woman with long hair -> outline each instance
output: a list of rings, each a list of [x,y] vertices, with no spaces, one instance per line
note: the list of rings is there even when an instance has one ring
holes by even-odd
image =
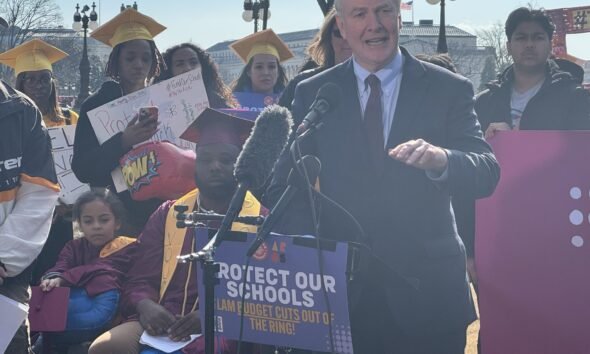
[[[163,54],[163,58],[166,65],[166,69],[162,71],[156,81],[162,81],[192,70],[200,67],[202,76],[209,102],[210,107],[215,108],[233,108],[237,104],[232,95],[231,90],[228,86],[224,84],[219,74],[217,66],[209,54],[204,50],[193,43],[185,42],[169,48]]]
[[[144,119],[133,118],[125,129],[111,137],[101,145],[91,125],[87,113],[92,110],[114,100],[147,87],[159,73],[164,64],[163,59],[154,42],[153,38],[166,29],[161,24],[129,7],[93,32],[90,36],[113,47],[106,68],[106,73],[112,80],[105,82],[99,90],[88,98],[81,106],[80,118],[76,131],[72,169],[80,181],[88,183],[93,187],[104,187],[115,188],[110,172],[119,166],[119,159],[136,145],[149,139],[155,134],[158,128],[157,112],[152,112]],[[129,190],[117,194],[129,211],[128,230],[124,230],[127,235],[137,235],[153,211],[161,204],[162,200],[154,198],[139,202],[132,200]]]
[[[295,93],[295,88],[298,83],[314,75],[343,62],[352,56],[352,51],[346,40],[342,36],[336,22],[336,14],[333,8],[326,16],[320,29],[306,50],[308,56],[308,60],[303,66],[300,73],[290,81],[280,97],[278,104],[290,109]]]
[[[292,53],[284,42],[270,28],[250,35],[231,44],[230,47],[242,60],[246,65],[241,72],[239,76],[231,86],[234,93],[241,106],[250,105],[241,97],[252,97],[252,95],[242,95],[243,93],[250,94],[258,94],[263,97],[268,96],[278,96],[284,89],[288,81],[283,67],[281,63],[293,57]]]

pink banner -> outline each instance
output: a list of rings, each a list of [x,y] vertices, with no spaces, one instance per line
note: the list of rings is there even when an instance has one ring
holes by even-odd
[[[521,132],[500,132],[491,142],[502,169],[500,182],[493,196],[478,202],[476,226],[476,258],[479,281],[479,297],[482,351],[486,354],[590,354],[590,132]]]

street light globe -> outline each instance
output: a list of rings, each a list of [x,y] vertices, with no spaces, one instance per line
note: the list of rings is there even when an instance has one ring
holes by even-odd
[[[72,27],[75,31],[80,31],[82,28],[82,23],[80,22],[73,22]]]
[[[438,4],[441,0],[426,0],[429,4],[434,5]]]
[[[245,10],[244,12],[243,10],[242,16],[243,20],[247,22],[251,22],[253,19],[252,14],[252,10]]]
[[[88,26],[91,30],[94,30],[98,28],[98,24],[97,21],[89,21]]]

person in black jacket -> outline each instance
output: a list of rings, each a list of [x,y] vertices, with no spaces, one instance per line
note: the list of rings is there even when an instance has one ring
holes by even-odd
[[[523,7],[515,10],[510,14],[506,23],[507,47],[514,63],[503,72],[499,79],[488,84],[488,88],[478,96],[475,108],[487,139],[493,136],[496,131],[517,129],[524,130],[573,130],[590,129],[590,94],[581,87],[577,78],[550,58],[552,48],[551,41],[555,27],[547,14],[543,11]]]
[[[372,251],[362,255],[359,264],[363,267],[349,285],[349,304],[352,341],[355,353],[464,353],[466,326],[476,318],[466,278],[464,248],[457,232],[450,199],[460,192],[475,198],[491,195],[499,179],[499,166],[483,136],[473,110],[473,86],[468,80],[435,65],[417,60],[399,44],[401,21],[399,1],[340,0],[336,2],[338,28],[353,50],[352,58],[298,84],[293,103],[294,128],[302,121],[321,87],[329,82],[339,85],[343,92],[339,106],[324,115],[322,128],[301,143],[301,154],[320,156],[322,164],[319,183],[322,193],[340,205],[348,214],[322,198],[320,202],[318,224],[312,219],[305,198],[294,198],[276,231],[366,243]],[[275,173],[268,191],[268,200],[276,200],[287,184],[287,177],[292,165],[286,149],[275,167]]]
[[[558,60],[551,60],[551,41],[555,27],[544,11],[521,7],[515,10],[508,16],[505,27],[508,49],[514,63],[501,74],[498,79],[487,84],[487,89],[478,95],[474,106],[486,138],[491,138],[497,131],[512,130],[590,130],[590,94],[580,86],[579,71],[575,64],[562,59]],[[467,254],[467,267],[473,283],[477,286],[477,273],[475,267],[475,200],[458,199],[456,203],[457,226],[465,243]]]
[[[114,80],[105,82],[100,89],[82,104],[76,131],[72,168],[78,179],[92,187],[114,187],[110,172],[119,166],[119,159],[135,145],[152,137],[158,129],[157,113],[139,122],[137,115],[122,132],[116,134],[101,145],[90,123],[87,112],[123,96],[144,88],[158,75],[163,64],[163,59],[152,39],[166,28],[151,18],[129,8],[94,31],[91,36],[113,47],[106,69],[107,75]],[[158,199],[137,202],[132,200],[129,191],[117,194],[129,211],[129,230],[124,230],[127,235],[138,235],[151,213],[163,202]]]
[[[501,74],[498,79],[487,84],[487,89],[479,94],[476,100],[475,109],[481,125],[487,139],[491,138],[495,132],[505,130],[590,130],[590,94],[580,86],[579,78],[571,74],[572,68],[576,64],[562,60],[551,60],[551,41],[555,27],[544,11],[522,7],[515,10],[508,17],[505,27],[508,49],[513,59],[514,63]],[[463,234],[469,260],[470,275],[476,280],[476,274],[473,261],[474,251],[474,211],[463,228],[470,231]]]
[[[32,272],[32,263],[41,251],[49,233],[54,207],[59,196],[59,192],[52,154],[50,138],[42,120],[41,113],[29,98],[0,80],[0,295],[26,305],[29,300],[29,282]],[[8,347],[0,350],[6,349],[5,353],[29,353],[29,342],[26,324],[24,321],[11,337]],[[1,337],[8,333],[0,333]],[[7,315],[2,311],[1,316]]]

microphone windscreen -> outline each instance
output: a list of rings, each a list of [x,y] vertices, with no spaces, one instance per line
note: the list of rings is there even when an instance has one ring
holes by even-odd
[[[339,86],[332,82],[328,82],[320,87],[316,96],[316,100],[323,99],[327,101],[330,105],[331,109],[333,109],[339,105],[340,99],[342,96],[342,90]]]
[[[251,188],[255,189],[262,186],[270,174],[275,164],[288,141],[292,123],[291,112],[287,109],[274,104],[265,108],[257,118],[255,124],[249,137],[245,143],[243,149],[238,157],[234,171],[234,175],[239,183],[245,183]]]
[[[320,173],[321,167],[321,163],[319,159],[315,156],[311,155],[304,155],[297,163],[299,171],[294,167],[290,172],[288,178],[288,185],[293,186],[299,189],[304,189],[307,185],[307,181],[302,174],[298,173],[301,171],[301,173],[307,173],[308,178],[311,184],[314,184]]]

